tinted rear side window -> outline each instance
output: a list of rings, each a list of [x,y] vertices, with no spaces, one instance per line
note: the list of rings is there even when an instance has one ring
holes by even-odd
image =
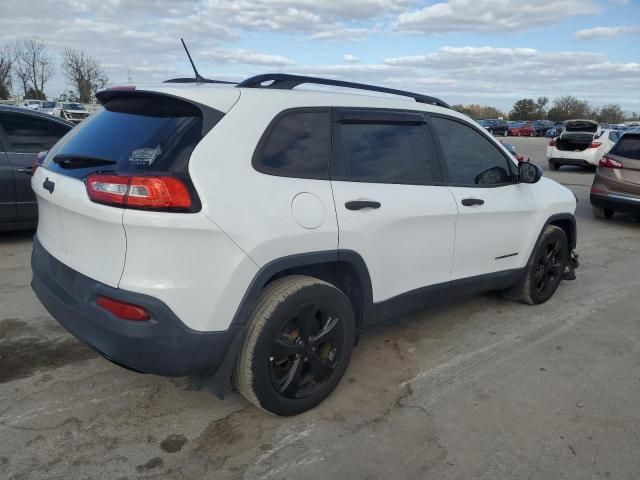
[[[431,121],[437,134],[447,168],[448,179],[450,183],[467,186],[503,184],[511,181],[511,175],[507,159],[499,149],[486,137],[472,128],[456,121],[436,117],[432,117]]]
[[[330,129],[330,113],[328,109],[319,111],[300,111],[287,113],[277,119],[267,132],[266,138],[258,149],[253,165],[260,171],[270,174],[291,177],[327,179],[328,175],[330,146],[331,142]]]
[[[58,122],[41,118],[34,115],[25,115],[6,113],[0,115],[0,121],[7,137],[9,144],[8,151],[18,153],[37,153],[48,150],[72,128]]]
[[[611,150],[610,153],[623,157],[636,160],[640,160],[640,135],[628,134],[624,134]]]
[[[202,111],[196,106],[181,100],[159,95],[115,98],[104,105],[104,109],[83,122],[48,155],[44,166],[81,179],[92,171],[99,170],[171,172],[186,174],[190,155],[203,136],[203,122]]]
[[[420,184],[433,182],[433,174],[427,148],[425,134],[422,125],[400,124],[347,123],[340,125],[340,146],[342,163],[341,167],[344,171],[339,174],[339,179],[367,182]]]

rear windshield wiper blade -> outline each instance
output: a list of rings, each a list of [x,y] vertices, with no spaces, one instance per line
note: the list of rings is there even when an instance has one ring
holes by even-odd
[[[66,169],[74,169],[95,167],[118,164],[113,160],[77,155],[58,155],[53,160],[53,162]]]

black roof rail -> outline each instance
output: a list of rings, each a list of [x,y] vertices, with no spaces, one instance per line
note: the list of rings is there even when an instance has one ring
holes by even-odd
[[[275,73],[273,74],[264,74],[251,77],[237,84],[237,88],[251,88],[292,89],[302,84],[310,84],[334,86],[369,91],[391,94],[413,98],[416,102],[421,103],[430,104],[446,108],[451,108],[447,103],[435,97],[406,91],[366,84],[316,77]],[[264,85],[267,81],[272,83]]]
[[[187,78],[177,78],[166,80],[162,83],[206,83],[225,84],[229,84],[236,85],[237,82],[226,81],[220,80],[215,80],[203,78],[202,77],[198,78],[191,78],[185,77]]]

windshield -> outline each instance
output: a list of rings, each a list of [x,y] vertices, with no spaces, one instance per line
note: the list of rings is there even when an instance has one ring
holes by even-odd
[[[82,104],[76,103],[63,103],[63,107],[64,109],[73,110],[84,110],[84,106]]]
[[[49,102],[47,101],[42,103],[42,108],[54,108],[55,104],[55,102]]]

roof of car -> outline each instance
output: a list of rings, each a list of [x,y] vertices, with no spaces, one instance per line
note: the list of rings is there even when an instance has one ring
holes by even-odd
[[[29,115],[47,119],[53,121],[72,127],[74,126],[74,124],[61,118],[53,116],[51,114],[24,107],[8,105],[0,105],[0,112],[8,112],[26,115]]]
[[[136,86],[136,92],[157,92],[183,98],[213,107],[223,112],[229,111],[239,98],[259,98],[265,101],[276,102],[286,108],[309,107],[319,106],[384,108],[445,113],[450,116],[469,118],[451,109],[426,103],[420,103],[411,98],[366,91],[338,89],[334,87],[325,89],[304,87],[291,90],[287,89],[252,88],[238,88],[233,85],[196,83],[163,83]]]

